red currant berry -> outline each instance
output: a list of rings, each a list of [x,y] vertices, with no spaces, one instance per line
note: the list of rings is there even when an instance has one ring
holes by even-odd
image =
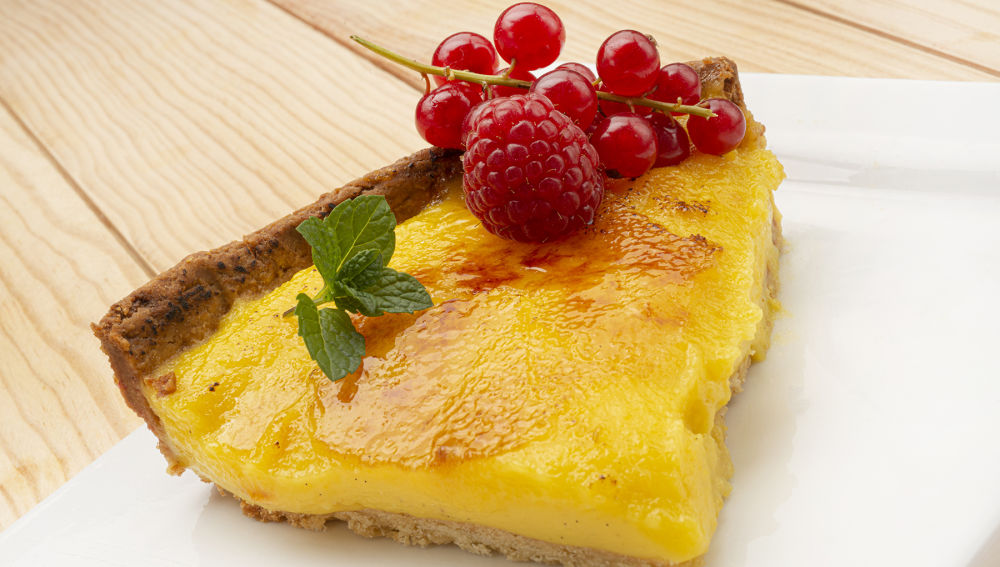
[[[722,155],[738,146],[745,136],[746,124],[745,118],[740,108],[734,103],[726,99],[710,98],[698,105],[709,109],[717,115],[713,118],[703,118],[691,115],[687,123],[688,132],[691,140],[699,151],[709,154]]]
[[[501,58],[508,62],[516,62],[515,68],[530,70],[541,68],[551,64],[557,59],[565,41],[565,29],[561,20],[551,9],[532,2],[525,2],[511,5],[499,16],[494,29],[494,42]]]
[[[684,129],[675,119],[661,112],[656,112],[648,120],[656,135],[658,152],[654,167],[660,167],[676,165],[684,161],[690,154],[690,143],[687,134]]]
[[[553,104],[557,110],[565,114],[584,130],[591,125],[597,112],[598,102],[595,88],[587,78],[575,71],[563,69],[557,69],[547,73],[536,80],[529,91],[546,96]]]
[[[474,85],[454,80],[438,87],[422,97],[418,103],[415,114],[416,127],[421,136],[432,145],[444,148],[462,148],[462,127],[465,117],[475,105],[482,101],[481,91]]]
[[[597,78],[593,71],[587,66],[580,63],[571,62],[569,63],[565,63],[557,67],[556,69],[564,69],[578,72],[586,78],[593,84],[596,82]]]
[[[455,70],[465,70],[482,74],[493,74],[497,64],[497,57],[495,49],[488,39],[479,34],[468,32],[461,32],[452,35],[443,40],[433,54],[432,61],[433,66],[448,67]],[[439,85],[444,84],[448,80],[441,76],[434,76],[435,82]]]
[[[689,65],[681,63],[672,63],[660,68],[655,89],[647,96],[651,99],[673,104],[680,99],[683,105],[696,105],[701,100],[701,82],[698,73]],[[682,113],[672,113],[677,116]]]
[[[600,169],[597,152],[580,129],[565,115],[558,111],[546,97],[530,93],[489,100],[476,113],[468,140],[468,150],[463,157],[463,187],[466,205],[491,233],[514,240],[540,242],[558,239],[593,222],[595,212],[604,195],[604,176]]]
[[[626,104],[603,99],[599,99],[599,106],[601,113],[606,117],[625,112],[632,112],[641,116],[647,116],[653,113],[653,109],[647,106],[633,105],[631,108]],[[596,88],[601,92],[609,92],[605,85],[601,84]]]
[[[600,122],[592,135],[591,140],[599,155],[601,161],[610,177],[625,177],[632,178],[640,176],[652,167],[657,157],[657,136],[648,122],[643,118],[633,113],[622,113],[611,116]]]
[[[599,49],[597,56],[597,71],[602,81],[609,91],[623,96],[634,97],[643,95],[655,85],[660,66],[659,55],[655,44],[651,38],[634,30],[622,30],[609,36]]]
[[[529,91],[518,87],[496,86],[490,86],[493,90],[494,96],[500,97],[516,95],[518,94],[523,95]],[[510,78],[532,82],[536,79],[534,74],[528,70],[522,68],[518,64],[509,75]],[[505,73],[509,67],[497,70],[496,74],[501,75]]]

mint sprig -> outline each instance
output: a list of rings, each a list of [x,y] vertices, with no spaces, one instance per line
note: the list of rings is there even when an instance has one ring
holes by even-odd
[[[426,289],[413,276],[386,267],[395,249],[395,218],[383,196],[363,195],[340,203],[325,219],[312,217],[302,222],[296,229],[311,246],[313,261],[324,281],[324,288],[314,297],[299,293],[294,313],[298,317],[299,332],[311,356],[330,380],[337,381],[358,368],[365,353],[365,339],[356,329],[347,313],[354,313],[372,317],[387,313],[410,313],[431,307],[432,301]],[[318,308],[332,302],[336,307]]]

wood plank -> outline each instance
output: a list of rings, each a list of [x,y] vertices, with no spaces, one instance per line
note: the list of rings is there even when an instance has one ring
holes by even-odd
[[[101,316],[109,304],[149,277],[138,265],[5,108],[0,106],[0,309],[0,513],[0,531],[141,423],[138,418],[124,405],[107,369],[108,364],[87,324]]]
[[[171,266],[188,253],[220,245],[253,230],[357,176],[425,146],[411,123],[416,92],[265,0],[235,0],[227,2],[95,0],[87,3],[73,0],[0,0],[0,94],[114,224],[157,271]]]
[[[604,38],[618,29],[637,28],[657,36],[663,60],[690,60],[709,55],[725,54],[735,59],[743,71],[873,77],[972,80],[992,80],[991,74],[774,0],[697,2],[664,2],[577,0],[557,0],[545,2],[559,14],[567,27],[567,40],[562,59],[591,62]],[[375,3],[353,2],[329,2],[325,0],[271,0],[339,40],[349,44],[348,35],[358,34],[417,59],[428,60],[439,40],[456,31],[473,31],[491,37],[494,20],[509,2],[463,3],[460,9],[447,0],[385,0]],[[412,72],[398,73],[414,86],[420,85]]]
[[[906,0],[781,0],[796,5],[905,42],[912,43],[978,67],[1000,78],[1000,4],[995,0],[927,0],[918,1]]]

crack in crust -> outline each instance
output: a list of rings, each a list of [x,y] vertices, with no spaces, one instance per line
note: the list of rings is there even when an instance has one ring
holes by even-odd
[[[343,200],[362,194],[385,195],[399,222],[412,216],[439,197],[447,181],[461,174],[461,160],[459,152],[429,147],[322,196],[318,200],[239,240],[210,251],[192,254],[113,305],[101,320],[91,326],[109,360],[118,386],[127,404],[142,418],[159,440],[158,446],[167,460],[169,474],[180,474],[184,469],[170,448],[170,442],[157,415],[151,409],[143,393],[142,384],[158,366],[182,350],[210,336],[236,299],[255,297],[288,280],[294,273],[311,265],[311,252],[294,227],[310,216],[324,216]],[[241,500],[244,514],[261,521],[282,521],[311,530],[323,529],[330,519],[344,520],[352,530],[367,537],[388,537],[405,544],[422,546],[451,543],[476,554],[500,553],[513,560],[595,567],[618,565],[640,567],[695,567],[702,563],[700,558],[679,564],[637,558],[589,548],[558,545],[479,525],[428,519],[376,510],[362,510],[314,516],[272,511]],[[724,97],[738,104],[747,116],[747,133],[743,144],[764,147],[763,126],[756,123],[746,109],[735,62],[720,56],[689,63],[701,76],[703,97]],[[734,391],[739,391],[750,363],[749,356],[730,378]],[[768,292],[777,291],[769,278]]]

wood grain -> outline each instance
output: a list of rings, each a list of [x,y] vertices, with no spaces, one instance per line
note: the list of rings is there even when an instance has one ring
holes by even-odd
[[[561,59],[591,62],[605,37],[618,29],[638,27],[657,36],[663,60],[692,60],[708,55],[725,54],[737,60],[742,71],[880,77],[973,80],[989,80],[997,78],[985,72],[774,0],[757,1],[723,0],[712,2],[660,2],[584,0],[544,2],[559,13],[567,28],[567,41]],[[461,10],[447,0],[386,0],[374,3],[354,2],[333,3],[322,0],[271,0],[360,53],[365,51],[347,38],[355,33],[412,57],[428,61],[439,40],[456,31],[474,31],[492,38],[492,26],[502,9],[510,3],[505,0],[462,4]],[[413,71],[391,69],[413,86],[420,86],[419,78]],[[428,17],[428,14],[447,14],[448,18]]]
[[[0,0],[0,96],[40,139],[84,191],[155,269],[165,269],[189,253],[228,242],[368,171],[425,146],[411,124],[417,96],[413,90],[266,1],[200,2],[194,0],[173,2],[96,0],[91,2]]]
[[[148,277],[3,106],[0,106],[0,362],[0,531],[141,423],[123,404],[107,369],[107,362],[87,324],[103,313],[107,305]]]
[[[781,0],[789,4],[802,7],[884,36],[907,42],[931,53],[938,53],[991,73],[996,79],[1000,79],[1000,2],[984,0],[944,0],[917,2],[910,0]]]

